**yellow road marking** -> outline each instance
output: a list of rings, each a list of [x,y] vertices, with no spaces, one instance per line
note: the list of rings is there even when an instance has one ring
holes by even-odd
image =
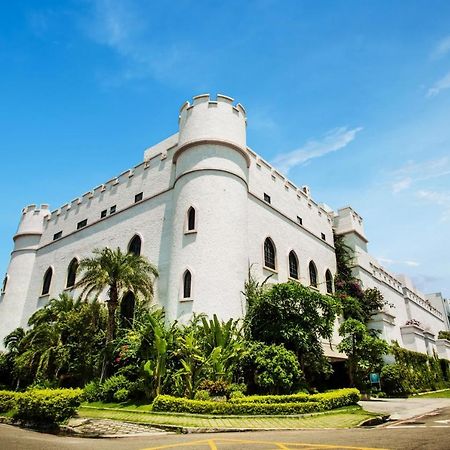
[[[156,450],[181,447],[196,445],[199,444],[203,444],[208,447],[208,440],[199,440],[197,441],[192,441],[181,443],[177,443],[159,446],[155,447],[151,447],[142,449],[140,450]]]
[[[209,440],[207,441],[211,450],[218,450],[216,444],[215,446],[215,442],[213,440]]]

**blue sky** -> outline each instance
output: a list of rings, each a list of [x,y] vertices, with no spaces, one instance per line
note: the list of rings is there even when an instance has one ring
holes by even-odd
[[[52,210],[140,161],[145,148],[177,131],[177,110],[184,101],[199,93],[222,93],[235,97],[248,111],[248,145],[285,171],[296,184],[309,184],[314,198],[335,208],[350,204],[364,217],[370,251],[392,271],[409,274],[424,291],[450,293],[450,2],[446,1],[260,1],[146,1],[130,0],[64,1],[21,1],[0,4],[0,130],[2,219],[0,223],[0,273],[5,273],[21,208],[29,203],[50,203]]]

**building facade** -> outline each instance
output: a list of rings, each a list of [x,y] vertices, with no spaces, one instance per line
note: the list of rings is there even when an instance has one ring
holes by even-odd
[[[193,313],[217,314],[222,319],[242,317],[246,306],[241,292],[251,267],[254,275],[262,279],[270,275],[273,283],[294,279],[323,293],[332,293],[336,262],[333,240],[333,230],[342,235],[357,254],[355,272],[365,287],[378,287],[393,306],[374,320],[373,326],[381,330],[383,337],[415,350],[449,352],[449,347],[438,346],[437,332],[449,328],[442,296],[424,297],[408,281],[387,273],[367,252],[367,243],[361,219],[350,207],[336,212],[312,200],[308,186],[298,187],[248,147],[246,141],[246,110],[229,97],[219,94],[214,101],[207,95],[201,95],[183,105],[179,113],[179,132],[145,151],[142,162],[53,211],[46,205],[24,207],[14,242],[14,247],[0,297],[0,339],[18,326],[25,326],[31,314],[61,292],[78,293],[74,289],[76,269],[79,260],[92,254],[93,248],[116,247],[142,254],[158,267],[160,275],[155,284],[155,301],[164,307],[168,318],[187,322]],[[334,350],[339,338],[336,333],[332,346],[324,346],[329,357],[343,358]],[[417,317],[419,325],[407,322]],[[125,300],[133,301],[129,294]]]

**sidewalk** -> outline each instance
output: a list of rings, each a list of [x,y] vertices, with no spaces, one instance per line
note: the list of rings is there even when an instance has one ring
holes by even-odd
[[[357,403],[366,411],[379,414],[389,414],[391,420],[403,420],[428,413],[441,408],[450,407],[450,399],[444,398],[400,398],[398,399],[375,399],[367,401],[361,401]]]

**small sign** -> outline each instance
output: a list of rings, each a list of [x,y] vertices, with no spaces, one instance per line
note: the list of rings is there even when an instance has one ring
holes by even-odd
[[[380,377],[378,373],[370,373],[370,381],[372,384],[376,384],[380,383]]]

